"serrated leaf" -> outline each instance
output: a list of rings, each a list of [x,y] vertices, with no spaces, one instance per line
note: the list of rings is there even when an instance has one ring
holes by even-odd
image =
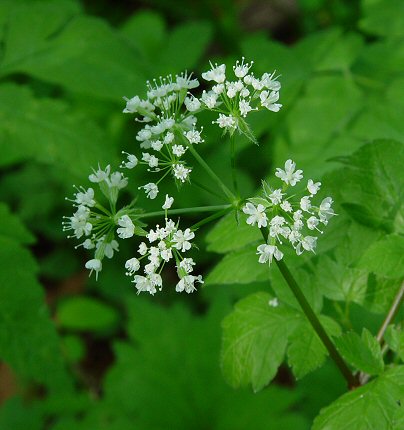
[[[395,423],[396,417],[402,413],[403,405],[399,403],[402,400],[404,392],[404,366],[397,366],[380,375],[377,379],[344,395],[338,399],[329,406],[323,409],[315,420],[313,425],[312,430],[368,430],[372,429],[383,430],[398,430]]]
[[[226,255],[213,269],[208,275],[205,281],[208,284],[245,284],[258,281],[263,281],[269,279],[269,269],[267,264],[259,264],[256,252],[256,246],[250,246],[233,252]]]
[[[239,249],[253,242],[259,241],[262,237],[261,233],[258,229],[246,224],[246,215],[240,212],[238,224],[234,214],[230,214],[223,218],[218,222],[215,225],[206,236],[207,250],[218,253],[227,253],[227,252]]]
[[[327,352],[322,342],[308,321],[304,320],[292,334],[290,335],[289,340],[290,343],[287,350],[288,361],[296,378],[300,379],[323,364],[327,355]],[[325,316],[321,316],[320,320],[324,328],[331,337],[340,336],[341,330],[338,324],[330,318]]]
[[[346,333],[342,336],[336,339],[336,346],[342,355],[351,365],[360,370],[372,375],[383,373],[384,365],[383,358],[380,350],[380,346],[372,335],[364,328],[361,337],[353,331]]]
[[[257,293],[246,298],[237,303],[233,312],[224,319],[222,324],[223,332],[221,363],[224,376],[232,386],[236,387],[251,384],[254,391],[259,391],[272,380],[284,358],[289,334],[295,329],[299,317],[298,313],[283,306],[273,307],[269,305],[270,295],[265,293]]]
[[[399,278],[404,276],[404,236],[393,235],[389,235],[384,237],[380,240],[372,244],[366,251],[360,260],[359,267],[364,268],[378,275],[387,277],[388,278]]]

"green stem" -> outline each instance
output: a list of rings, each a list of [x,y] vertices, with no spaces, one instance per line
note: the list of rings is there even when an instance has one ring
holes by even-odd
[[[196,230],[202,226],[212,221],[225,215],[230,212],[235,208],[231,206],[227,207],[227,208],[217,212],[203,219],[190,227],[191,230]]]
[[[352,373],[342,357],[337,350],[334,344],[326,332],[317,316],[308,302],[298,284],[284,262],[275,260],[278,267],[282,275],[295,297],[316,333],[329,353],[329,354],[339,369],[346,380],[349,388],[353,389],[359,386],[360,384],[357,378]],[[268,228],[262,228],[261,231],[266,242],[268,235]]]
[[[224,193],[231,202],[233,202],[237,199],[234,195],[215,173],[203,159],[196,150],[192,144],[191,144],[187,141],[185,141],[185,143],[188,147],[190,151],[199,164],[200,164],[212,179],[217,185]]]
[[[234,134],[233,134],[230,139],[231,145],[231,167],[232,173],[233,187],[237,195],[239,196],[238,183],[237,179],[236,160],[235,140],[235,138]]]
[[[187,214],[207,212],[212,212],[231,209],[234,207],[231,205],[217,205],[215,206],[207,206],[188,208],[177,209],[169,210],[169,215]],[[138,218],[145,218],[156,217],[165,215],[165,211],[157,211],[155,212],[150,212],[142,214],[137,215]]]

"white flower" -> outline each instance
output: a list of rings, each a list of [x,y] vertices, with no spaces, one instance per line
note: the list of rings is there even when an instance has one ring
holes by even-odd
[[[86,206],[93,207],[96,203],[94,199],[94,192],[93,188],[89,188],[86,190],[83,189],[83,192],[77,192],[75,195],[75,201],[78,205],[82,205]]]
[[[259,263],[264,263],[269,262],[270,265],[274,256],[276,258],[275,259],[279,261],[283,258],[283,253],[274,245],[262,244],[257,247],[257,255],[259,255]]]
[[[243,208],[243,212],[248,215],[251,215],[246,219],[247,224],[254,226],[256,222],[257,223],[259,228],[268,226],[267,225],[267,217],[265,211],[265,207],[259,203],[257,207],[255,207],[252,203],[248,202],[247,202],[245,206]]]
[[[198,110],[199,109],[200,109],[201,104],[199,100],[193,96],[191,97],[186,97],[186,100],[185,98],[184,103],[188,111],[193,112]]]
[[[201,97],[202,102],[206,105],[207,108],[212,109],[216,106],[218,95],[212,91],[208,92],[207,92],[204,90]]]
[[[281,189],[276,189],[268,196],[271,201],[274,205],[278,205],[282,201],[282,197],[284,194]]]
[[[293,210],[292,206],[291,205],[288,201],[284,200],[286,201],[283,201],[280,205],[281,209],[285,211],[286,212],[292,212]]]
[[[301,198],[300,202],[300,206],[302,210],[306,212],[310,212],[311,205],[310,196],[305,196]]]
[[[175,248],[184,252],[190,249],[192,245],[189,241],[193,239],[195,236],[194,232],[193,232],[188,228],[183,232],[182,230],[178,230],[174,233],[173,238],[173,245]]]
[[[253,64],[253,60],[249,63],[244,63],[245,58],[243,56],[240,64],[238,60],[237,60],[236,64],[233,68],[235,75],[238,78],[243,78],[246,76]]]
[[[157,157],[148,153],[142,153],[142,160],[144,161],[148,164],[150,168],[154,168],[158,166],[159,161]]]
[[[145,256],[148,250],[148,248],[145,242],[141,242],[138,249],[138,253],[143,256],[144,254]]]
[[[143,142],[148,140],[152,137],[152,133],[150,129],[148,128],[144,128],[137,133],[136,140]]]
[[[173,142],[171,141],[173,141],[175,136],[174,135],[172,132],[168,132],[165,136],[163,140],[164,145],[165,144],[169,144]]]
[[[244,117],[246,117],[249,112],[253,110],[253,109],[248,101],[244,99],[242,99],[241,101],[240,99],[239,106],[240,114]]]
[[[150,280],[146,277],[138,275],[136,275],[133,281],[137,290],[138,294],[144,291],[148,292],[152,295],[154,295],[157,291],[155,287]]]
[[[106,170],[102,170],[99,165],[97,171],[93,170],[94,173],[89,175],[89,180],[94,183],[99,183],[105,181],[107,181],[110,173],[110,165],[107,165],[105,169]]]
[[[307,227],[311,230],[315,230],[318,225],[320,221],[314,216],[312,216],[307,219]]]
[[[82,246],[86,249],[88,250],[92,249],[96,246],[92,240],[90,239],[86,239],[83,243]]]
[[[309,236],[305,236],[307,237],[303,237],[299,243],[296,248],[296,252],[299,256],[303,251],[301,248],[305,250],[314,252],[314,250],[316,246],[317,237]]]
[[[139,269],[140,267],[140,263],[138,259],[134,257],[125,262],[125,268],[127,271],[126,275],[131,276],[135,274]]]
[[[326,197],[321,203],[318,211],[320,220],[325,226],[328,222],[329,218],[330,218],[335,215],[334,211],[331,206],[333,202],[332,198],[330,197]]]
[[[174,165],[173,166],[173,171],[174,177],[178,179],[182,182],[185,182],[187,179],[192,169],[187,168],[182,164],[176,164]]]
[[[264,73],[261,78],[261,82],[265,88],[279,92],[280,88],[281,90],[281,86],[280,82],[275,79],[273,79],[275,72],[273,74],[269,75],[268,73]]]
[[[128,169],[131,169],[135,167],[138,163],[138,160],[136,156],[135,155],[123,152],[121,152],[127,155],[128,162],[122,162],[120,166]]]
[[[157,185],[154,183],[149,183],[145,185],[138,188],[143,188],[145,191],[149,199],[154,199],[156,198],[159,191]]]
[[[303,174],[302,176],[303,171],[298,169],[295,173],[295,170],[296,164],[290,159],[285,162],[285,170],[280,169],[282,168],[277,168],[275,174],[275,176],[279,177],[282,181],[293,186],[303,178]]]
[[[195,264],[194,260],[191,258],[184,258],[179,264],[179,268],[183,269],[187,273],[189,274],[190,273],[193,271],[193,267]]]
[[[277,307],[279,306],[279,302],[277,298],[272,298],[274,299],[269,300],[268,305],[271,307]]]
[[[309,179],[308,181],[307,188],[309,192],[312,196],[316,194],[319,190],[321,185],[321,182],[314,183],[313,180]]]
[[[218,118],[217,120],[212,122],[214,124],[218,124],[220,128],[235,129],[237,126],[237,119],[230,115],[228,116],[220,113]]]
[[[184,134],[188,141],[192,144],[197,144],[203,142],[203,140],[201,137],[201,132],[197,130],[194,129],[187,132],[184,132]]]
[[[117,229],[118,238],[119,237],[122,239],[126,239],[132,237],[134,234],[135,227],[132,221],[128,215],[124,215],[118,219],[118,225],[121,227]]]
[[[166,210],[170,209],[174,201],[174,199],[173,197],[169,197],[166,193],[165,202],[162,207],[162,209]]]
[[[119,189],[121,189],[127,186],[128,182],[127,178],[126,178],[119,172],[115,172],[111,174],[110,181],[107,181],[109,187],[115,187]]]
[[[152,149],[156,151],[160,151],[161,150],[163,146],[163,142],[160,140],[152,140],[154,141],[150,141],[150,145]]]
[[[202,276],[187,275],[180,279],[180,280],[176,286],[176,292],[180,292],[184,291],[189,294],[196,290],[195,284],[195,282],[202,283],[203,283]]]
[[[278,112],[281,108],[283,104],[274,103],[279,100],[279,92],[275,91],[271,91],[271,92],[265,90],[260,93],[260,95],[261,105],[268,109],[269,110],[274,112]],[[262,87],[262,83],[260,86]]]
[[[93,271],[93,269],[96,273],[96,281],[98,277],[98,273],[102,270],[102,264],[101,260],[97,259],[92,259],[88,261],[87,261],[85,265],[85,266],[89,271],[90,269],[90,277]]]
[[[206,72],[202,73],[202,78],[208,81],[212,81],[212,80],[219,84],[223,83],[225,81],[226,77],[225,73],[226,69],[226,65],[222,64],[218,66],[217,64],[214,65],[213,66],[211,62],[211,70],[210,70]]]
[[[186,148],[184,146],[180,145],[173,145],[172,148],[173,153],[178,157],[180,157],[186,152]]]

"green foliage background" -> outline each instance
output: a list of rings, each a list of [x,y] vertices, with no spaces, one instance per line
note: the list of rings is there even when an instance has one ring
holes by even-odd
[[[295,2],[172,1],[126,2],[55,0],[0,0],[0,355],[0,430],[162,429],[388,429],[404,429],[404,409],[393,405],[395,399],[404,399],[404,374],[401,365],[386,370],[364,327],[375,333],[403,277],[404,191],[404,6],[402,0],[302,0]],[[346,391],[344,383],[302,315],[278,273],[256,263],[256,232],[229,216],[197,236],[200,249],[196,258],[205,273],[206,285],[188,298],[167,289],[155,297],[137,297],[123,270],[124,261],[132,255],[131,244],[121,244],[121,253],[105,267],[97,284],[83,269],[87,254],[67,240],[61,230],[61,218],[72,210],[63,197],[72,195],[72,184],[85,184],[91,167],[108,164],[118,165],[121,151],[132,147],[137,126],[122,113],[124,96],[143,94],[145,81],[169,73],[206,70],[210,58],[230,65],[242,55],[253,60],[257,74],[276,69],[281,74],[283,110],[277,115],[257,114],[252,121],[260,144],[258,148],[239,140],[242,194],[253,195],[264,177],[290,157],[311,177],[321,179],[327,192],[335,198],[339,217],[332,221],[314,259],[288,258],[295,274],[330,335],[338,338],[340,351],[353,367],[381,377],[342,398],[317,414]],[[205,116],[205,134],[212,136],[200,149],[212,166],[230,186],[229,148]],[[221,203],[187,185],[173,195],[185,206]],[[387,341],[403,362],[404,337],[392,328]],[[137,195],[137,185],[146,182],[137,169],[130,176],[129,198]],[[266,303],[275,295],[287,306],[270,313]],[[149,210],[157,210],[140,195],[139,204]],[[251,388],[231,388],[250,384],[257,392],[273,380],[270,386],[255,394]],[[350,354],[355,346],[369,355]],[[239,341],[251,328],[254,335]],[[368,412],[373,400],[378,406]]]

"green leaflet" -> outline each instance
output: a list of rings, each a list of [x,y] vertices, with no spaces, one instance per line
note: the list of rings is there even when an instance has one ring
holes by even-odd
[[[361,338],[356,332],[348,332],[336,340],[336,344],[339,351],[348,362],[357,369],[369,374],[373,375],[382,373],[384,368],[383,358],[381,352],[380,345],[376,339],[365,327],[364,327]]]
[[[328,354],[321,341],[308,321],[302,321],[294,332],[290,335],[289,340],[290,343],[287,350],[288,363],[292,368],[293,373],[297,379],[300,379],[323,364]],[[338,324],[330,318],[325,316],[321,316],[320,321],[330,337],[340,336],[341,330]]]
[[[270,295],[265,293],[256,293],[238,302],[233,312],[222,321],[223,334],[221,363],[224,376],[231,385],[235,387],[251,384],[254,391],[259,391],[273,379],[284,358],[289,336],[294,330],[299,320],[299,313],[284,306],[273,307],[269,305]]]
[[[400,402],[404,397],[404,366],[398,366],[390,369],[366,385],[343,395],[329,406],[323,409],[320,414],[315,420],[312,430],[368,430],[372,429],[383,430],[399,430],[398,423],[395,421],[398,417],[402,422],[403,411],[403,406]]]

